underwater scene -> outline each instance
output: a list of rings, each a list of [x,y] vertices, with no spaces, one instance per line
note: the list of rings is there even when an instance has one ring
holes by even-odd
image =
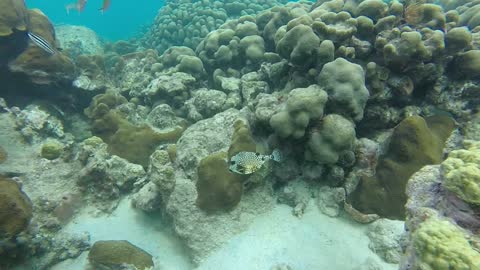
[[[480,0],[324,0],[312,1],[262,0],[170,0],[160,1],[92,0],[0,0],[0,270],[417,270],[480,270]]]

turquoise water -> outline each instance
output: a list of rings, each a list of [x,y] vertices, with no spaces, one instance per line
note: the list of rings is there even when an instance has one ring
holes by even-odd
[[[103,38],[109,40],[114,41],[122,39],[127,39],[133,36],[144,26],[151,23],[155,17],[159,9],[164,5],[164,1],[160,0],[149,0],[137,2],[138,1],[118,0],[113,0],[108,10],[103,14],[98,10],[102,5],[102,0],[91,0],[87,3],[84,11],[80,13],[72,9],[68,15],[65,6],[75,1],[73,0],[26,0],[28,8],[39,8],[47,15],[54,24],[64,24],[83,25],[92,29]]]

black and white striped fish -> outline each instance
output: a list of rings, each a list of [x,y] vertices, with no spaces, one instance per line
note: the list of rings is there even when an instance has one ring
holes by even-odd
[[[38,35],[31,32],[28,32],[28,36],[32,42],[45,51],[50,54],[53,55],[57,52],[56,51],[51,44],[42,37]]]

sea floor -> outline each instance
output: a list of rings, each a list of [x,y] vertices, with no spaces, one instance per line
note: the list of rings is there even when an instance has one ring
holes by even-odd
[[[154,256],[154,261],[158,269],[187,270],[218,270],[222,269],[237,270],[267,270],[276,265],[288,265],[295,270],[326,269],[341,270],[370,269],[366,266],[375,260],[383,270],[398,269],[397,265],[383,263],[368,247],[369,240],[365,233],[366,226],[359,225],[344,218],[331,218],[322,214],[314,204],[309,205],[304,216],[300,219],[291,214],[291,208],[285,205],[278,205],[270,212],[256,219],[246,231],[233,238],[225,245],[196,268],[191,264],[179,240],[173,236],[171,230],[164,228],[159,217],[150,217],[130,207],[129,198],[125,198],[111,216],[91,217],[87,211],[81,213],[68,225],[64,228],[63,232],[76,233],[89,232],[92,241],[113,239],[127,240],[141,247]],[[87,265],[87,256],[85,251],[80,257],[57,264],[51,270],[84,270]]]

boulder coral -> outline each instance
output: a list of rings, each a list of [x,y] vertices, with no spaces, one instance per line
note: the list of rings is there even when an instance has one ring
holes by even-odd
[[[357,121],[361,120],[363,117],[364,108],[369,97],[369,93],[365,85],[365,74],[361,66],[350,62],[342,58],[338,58],[324,65],[317,79],[318,84],[321,85],[328,94],[327,110],[343,115]]]
[[[298,88],[291,91],[282,109],[271,117],[270,122],[271,126],[280,137],[285,138],[290,136],[296,139],[302,138],[305,134],[305,131],[311,120],[318,120],[323,117],[324,107],[327,100],[327,94],[319,85],[312,85],[306,88]]]
[[[333,114],[329,114],[319,121],[318,126],[314,127],[310,134],[305,153],[305,159],[315,161],[321,164],[327,164],[332,165],[338,162],[341,155],[348,151],[352,151],[355,143],[355,127],[353,123],[340,115]]]

